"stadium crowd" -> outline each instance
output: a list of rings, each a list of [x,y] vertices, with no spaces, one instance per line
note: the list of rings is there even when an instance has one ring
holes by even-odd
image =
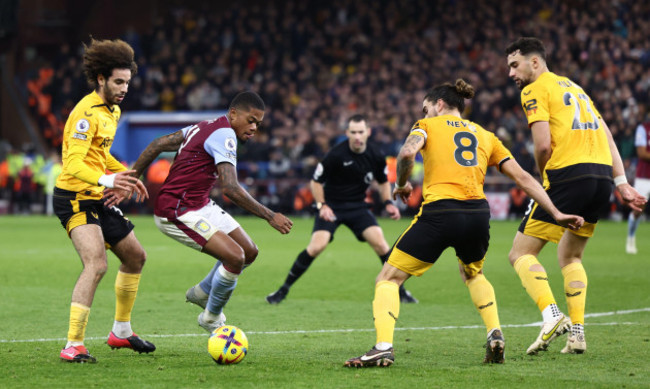
[[[462,77],[478,90],[464,115],[496,133],[525,169],[534,173],[530,134],[520,106],[519,90],[509,77],[504,51],[506,44],[520,36],[537,36],[546,43],[550,70],[570,78],[585,88],[609,125],[631,177],[635,163],[634,130],[640,122],[649,120],[650,80],[650,3],[630,0],[562,1],[535,1],[526,7],[517,7],[515,0],[507,0],[487,6],[478,1],[428,2],[424,0],[359,2],[351,0],[312,3],[293,1],[240,2],[214,8],[208,1],[201,6],[172,8],[158,18],[147,32],[131,28],[121,37],[134,47],[139,70],[122,105],[123,112],[222,110],[237,92],[248,88],[259,92],[269,107],[262,132],[240,150],[241,176],[259,179],[290,177],[307,181],[316,163],[342,137],[346,119],[358,112],[369,117],[374,139],[388,156],[395,156],[413,122],[421,117],[421,101],[427,89],[437,83]],[[44,59],[46,63],[23,74],[32,112],[53,149],[59,145],[65,119],[76,102],[88,91],[80,66],[80,45],[75,42],[62,45],[56,57]]]

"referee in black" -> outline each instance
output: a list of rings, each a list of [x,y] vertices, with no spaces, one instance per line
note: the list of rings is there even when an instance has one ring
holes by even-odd
[[[391,199],[392,193],[390,184],[387,179],[387,168],[384,155],[376,146],[367,142],[371,132],[363,115],[354,115],[349,119],[346,134],[348,141],[334,146],[317,166],[310,184],[311,189],[319,215],[315,220],[310,243],[297,257],[283,285],[276,291],[265,298],[269,304],[277,304],[286,298],[290,288],[333,239],[334,232],[342,223],[351,229],[359,241],[367,241],[384,264],[388,258],[391,250],[385,239],[381,228],[365,202],[366,191],[374,179],[378,183],[380,196],[391,219],[396,220],[400,219],[400,212]],[[401,303],[415,303],[419,301],[401,286],[399,291]]]

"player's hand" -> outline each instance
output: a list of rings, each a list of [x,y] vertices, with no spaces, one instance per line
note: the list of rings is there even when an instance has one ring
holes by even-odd
[[[568,228],[575,231],[580,229],[584,224],[584,218],[580,216],[576,215],[568,215],[560,212],[558,216],[555,217],[555,219],[559,225],[563,227]]]
[[[128,170],[115,173],[114,183],[112,189],[119,189],[124,190],[128,192],[132,192],[135,188],[139,180],[138,178],[133,176],[136,170]]]
[[[393,204],[387,204],[385,208],[387,212],[392,220],[399,220],[401,216],[399,209]]]
[[[319,212],[319,217],[329,222],[333,222],[337,219],[333,211],[328,205],[324,204],[323,204]]]
[[[143,202],[144,200],[149,198],[149,195],[147,190],[145,186],[142,182],[142,181],[138,180],[136,184],[135,190],[136,198],[135,197],[136,202]]]
[[[277,230],[283,234],[289,233],[293,225],[292,221],[281,213],[275,213],[273,217],[269,222],[272,227]]]
[[[103,194],[104,204],[108,208],[119,205],[122,201],[130,196],[130,192],[118,189],[105,189]]]
[[[633,187],[629,183],[625,183],[617,186],[616,188],[619,192],[624,203],[630,207],[633,210],[637,212],[643,212],[644,209],[647,202],[647,199],[643,196]]]
[[[393,195],[392,196],[394,200],[398,200],[397,199],[398,196],[402,201],[402,202],[406,204],[408,199],[410,196],[413,189],[412,184],[408,181],[407,181],[404,187],[400,188],[395,187],[393,191]]]

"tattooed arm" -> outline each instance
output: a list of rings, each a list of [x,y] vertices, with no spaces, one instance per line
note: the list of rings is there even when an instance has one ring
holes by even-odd
[[[399,153],[397,159],[397,176],[396,185],[393,194],[393,199],[395,199],[399,196],[405,204],[412,191],[412,187],[408,179],[411,174],[414,164],[415,157],[417,153],[424,145],[424,137],[417,135],[409,135],[406,140]]]
[[[183,130],[180,130],[173,133],[157,138],[149,144],[145,150],[140,155],[132,168],[136,171],[135,176],[140,177],[146,168],[164,151],[177,151],[184,140]]]
[[[235,166],[226,162],[217,164],[217,171],[221,187],[225,195],[238,206],[265,220],[274,228],[284,234],[289,232],[293,224],[293,222],[282,214],[273,212],[253,198],[247,191],[242,188],[237,179],[237,174]]]
[[[164,151],[177,151],[184,140],[183,130],[178,131],[158,138],[151,142],[141,154],[135,163],[132,170],[128,172],[137,179],[135,191],[137,195],[136,201],[141,201],[145,198],[149,198],[146,188],[139,179],[143,172],[160,153]],[[105,206],[110,207],[118,204],[123,200],[131,197],[132,192],[119,189],[105,189],[104,194]]]

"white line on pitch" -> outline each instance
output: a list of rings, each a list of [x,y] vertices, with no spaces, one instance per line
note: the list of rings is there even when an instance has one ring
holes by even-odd
[[[267,335],[288,334],[303,334],[336,333],[369,332],[375,331],[375,329],[334,329],[324,330],[298,330],[276,331],[246,331],[247,334]],[[454,326],[420,327],[395,328],[396,331],[444,330],[453,329],[472,329],[485,328],[481,325],[470,325],[466,326]],[[650,308],[640,308],[642,309],[623,310],[608,312],[585,314],[585,318],[630,314],[644,312],[650,312]],[[38,342],[65,341],[67,338],[38,338],[36,339],[0,339],[0,343],[25,343]],[[148,334],[142,337],[151,338],[190,337],[208,336],[204,333],[200,334],[193,334]],[[625,322],[610,322],[608,323],[588,323],[589,326],[638,325],[646,324],[648,323]],[[543,322],[535,322],[526,324],[510,324],[502,325],[502,327],[507,328],[538,327]],[[87,337],[86,340],[103,340],[107,337]]]

